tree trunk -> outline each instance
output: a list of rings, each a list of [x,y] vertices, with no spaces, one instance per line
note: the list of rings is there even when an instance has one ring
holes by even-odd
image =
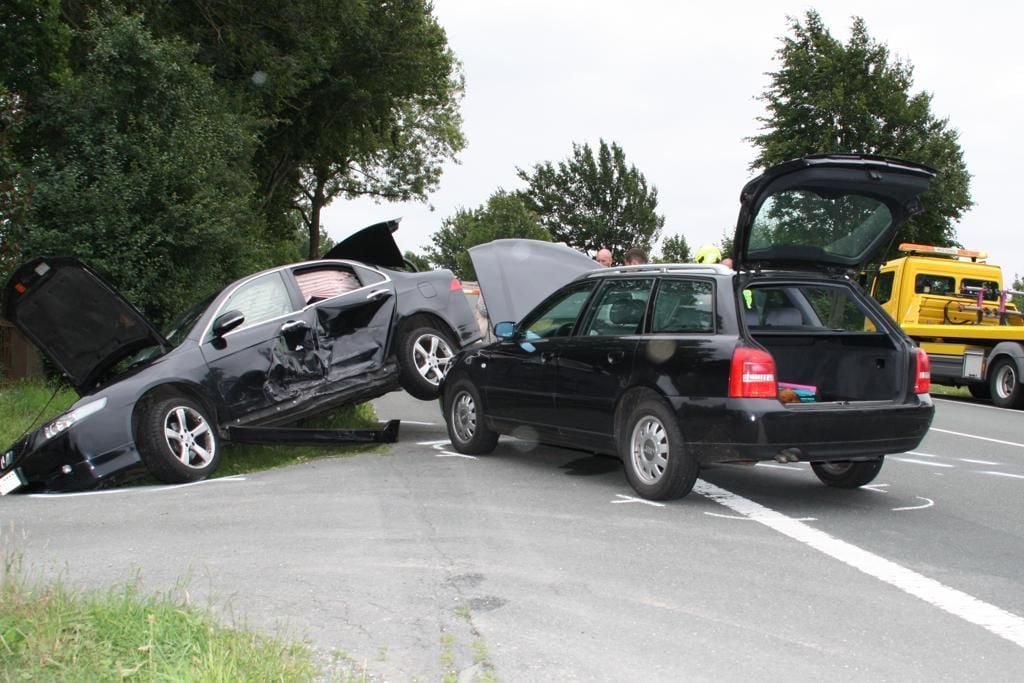
[[[311,203],[310,212],[310,220],[308,225],[309,235],[309,251],[308,258],[311,260],[319,258],[320,254],[320,221],[321,211],[325,204],[325,194],[324,189],[327,182],[327,173],[321,174],[318,170],[315,174],[315,187]]]

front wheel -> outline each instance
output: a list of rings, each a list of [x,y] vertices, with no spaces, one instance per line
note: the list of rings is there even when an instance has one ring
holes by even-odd
[[[1005,408],[1017,408],[1024,407],[1024,389],[1021,385],[1019,368],[1013,358],[1004,357],[995,361],[989,371],[989,384],[992,402],[997,406]]]
[[[165,483],[183,483],[201,480],[213,473],[219,464],[220,454],[219,442],[215,426],[196,402],[182,396],[174,396],[157,400],[144,407],[138,427],[138,449],[141,458],[151,473],[159,480]]]
[[[475,385],[464,379],[456,382],[445,391],[443,409],[449,439],[457,452],[465,454],[486,454],[493,451],[498,441],[499,435],[486,426],[479,391]]]
[[[432,326],[420,326],[405,333],[400,341],[399,350],[400,384],[405,391],[417,399],[432,400],[438,398],[440,382],[447,372],[454,357],[454,346],[446,333]]]
[[[699,472],[698,462],[687,449],[674,414],[662,401],[652,398],[640,402],[632,411],[625,422],[620,439],[620,453],[629,483],[641,497],[652,500],[669,500],[683,497],[691,491]]]
[[[874,460],[853,462],[849,461],[839,462],[811,462],[811,468],[820,481],[829,486],[840,488],[857,488],[865,485],[874,480],[884,464],[884,455]]]

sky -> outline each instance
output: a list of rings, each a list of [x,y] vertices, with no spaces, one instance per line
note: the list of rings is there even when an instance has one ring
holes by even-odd
[[[870,35],[915,69],[912,91],[932,94],[931,113],[957,131],[971,179],[973,206],[956,226],[964,247],[988,251],[990,262],[1003,266],[1006,287],[1014,273],[1024,274],[1024,240],[1015,199],[1021,191],[1010,176],[1024,152],[1019,126],[1024,122],[1024,4],[983,0],[971,2],[827,1],[812,4],[772,0],[755,3],[642,0],[434,0],[435,14],[464,70],[466,87],[462,108],[467,145],[456,162],[447,164],[439,187],[425,203],[376,203],[371,200],[335,200],[324,212],[323,225],[336,241],[367,225],[390,218],[403,218],[396,237],[401,249],[422,252],[440,225],[460,208],[477,209],[498,189],[522,189],[515,169],[568,159],[574,143],[615,142],[658,191],[659,211],[666,219],[661,239],[682,233],[691,249],[733,233],[742,185],[756,174],[748,168],[756,153],[746,138],[757,133],[764,106],[757,98],[770,82],[767,73],[778,69],[777,52],[789,28],[788,16],[802,18],[808,9],[815,8],[834,37],[846,42],[853,16],[863,17]]]

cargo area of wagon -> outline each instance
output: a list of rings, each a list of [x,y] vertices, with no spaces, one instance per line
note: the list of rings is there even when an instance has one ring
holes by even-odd
[[[835,402],[900,401],[907,395],[908,383],[913,380],[915,363],[904,344],[895,342],[893,331],[852,284],[844,281],[823,282],[819,279],[812,282],[777,282],[761,285],[751,282],[743,292],[741,308],[749,335],[773,355],[780,396],[784,402],[798,404]]]

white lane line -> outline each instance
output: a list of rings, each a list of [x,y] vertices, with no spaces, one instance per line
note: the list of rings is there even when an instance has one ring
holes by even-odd
[[[469,455],[456,453],[448,451],[439,451],[441,452],[435,453],[435,457],[456,457],[475,460],[478,459],[476,456]]]
[[[948,613],[979,626],[1024,648],[1024,619],[1014,614],[906,568],[882,557],[846,542],[766,507],[702,480],[697,480],[694,491],[740,514],[751,518],[772,529],[844,563],[868,575],[883,581]]]
[[[958,459],[967,463],[985,465],[994,466],[999,465],[1002,463],[977,459],[963,458]]]
[[[653,501],[620,494],[616,494],[616,497],[620,500],[615,500],[609,501],[613,504],[628,503],[640,503],[656,507],[664,507],[665,504]]]
[[[750,521],[758,521],[752,518],[739,515],[730,515],[704,511],[704,515],[720,518],[733,520]],[[817,521],[817,518],[809,517],[802,518],[793,518],[794,520],[803,522],[808,521]],[[612,502],[618,502],[617,500]]]
[[[776,463],[759,462],[756,466],[767,468],[783,469],[788,470],[793,470],[803,472],[804,468],[796,466],[790,465],[774,464]]]
[[[432,446],[451,443],[449,439],[444,439],[442,440],[438,440],[421,442],[417,442],[417,445],[426,446]]]
[[[928,498],[919,496],[915,496],[917,499],[926,501],[923,505],[912,506],[892,508],[893,511],[901,511],[916,510],[928,508],[934,506],[934,501]]]
[[[991,475],[1012,478],[1020,479],[1024,479],[1024,475],[1020,475],[1002,472],[996,471],[981,471],[981,473]]]
[[[888,493],[884,490],[880,490],[890,485],[886,483],[887,484],[871,484],[860,487],[863,489],[871,490],[880,493]]]
[[[954,465],[923,460],[919,460],[910,458],[895,457],[891,457],[891,459],[901,462],[908,463],[925,465],[934,467],[953,468]]]
[[[934,458],[941,457],[937,455],[914,451],[908,451],[907,454],[910,455],[922,457]]]
[[[970,438],[1017,447],[1024,448],[1024,443],[1014,442],[980,436],[933,427],[929,430],[943,433]]]
[[[432,422],[414,421],[410,420],[402,419],[402,424],[408,424],[424,426],[433,426],[438,423]]]
[[[231,476],[209,479],[175,485],[161,486],[128,487],[69,493],[42,493],[28,494],[29,497],[44,498],[52,498],[75,497],[104,495],[156,493],[189,487],[224,482],[235,482],[246,481],[246,477],[242,475],[235,475]]]

